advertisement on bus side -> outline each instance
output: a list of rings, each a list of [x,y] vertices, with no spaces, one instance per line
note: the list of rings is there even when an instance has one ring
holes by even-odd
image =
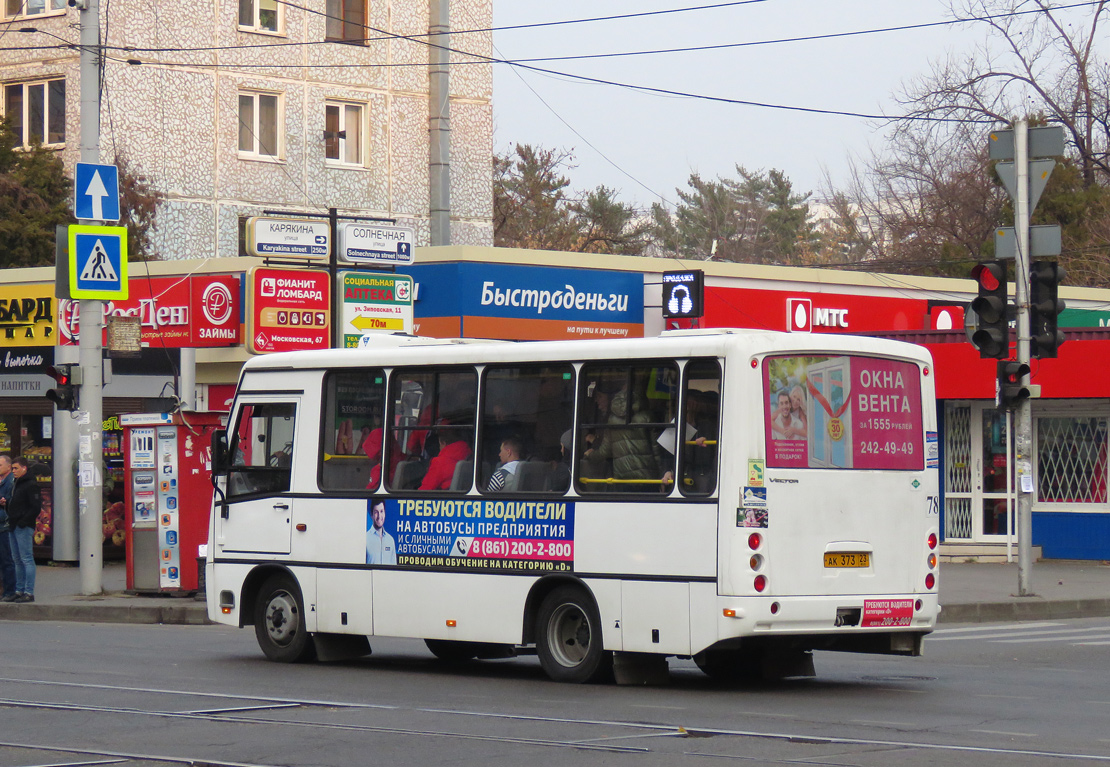
[[[923,425],[919,368],[911,362],[856,356],[780,356],[766,358],[763,365],[766,406],[767,467],[783,468],[845,468],[895,470],[921,470],[924,466]]]
[[[455,569],[462,571],[543,573],[572,571],[574,558],[574,502],[515,500],[400,498],[372,498],[367,501],[366,564]]]

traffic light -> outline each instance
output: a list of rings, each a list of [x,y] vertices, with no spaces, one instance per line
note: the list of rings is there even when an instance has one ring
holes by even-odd
[[[1058,315],[1065,309],[1065,302],[1058,298],[1058,287],[1064,278],[1066,272],[1054,261],[1039,261],[1031,263],[1030,280],[1030,332],[1031,338],[1030,353],[1032,358],[1057,358],[1057,349],[1065,340],[1065,334],[1058,329]]]
[[[1006,359],[1009,355],[1009,324],[1007,316],[1006,264],[1001,261],[988,261],[977,264],[973,269],[971,275],[978,285],[978,297],[972,301],[971,306],[977,317],[976,327],[971,337],[971,342],[978,350],[982,359]]]
[[[57,409],[61,411],[72,411],[78,409],[78,386],[80,382],[80,366],[71,364],[59,364],[55,366],[47,366],[46,373],[55,380],[57,387],[46,392],[45,397],[54,402]]]
[[[1029,374],[1031,368],[1028,364],[1006,360],[997,362],[997,398],[999,406],[1005,408],[1010,408],[1031,396],[1030,388],[1022,383],[1022,379]]]

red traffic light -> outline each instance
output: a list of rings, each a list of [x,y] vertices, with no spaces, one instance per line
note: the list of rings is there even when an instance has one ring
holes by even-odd
[[[55,380],[61,386],[69,385],[71,376],[69,365],[61,365],[59,366],[48,366],[46,369],[47,374]]]
[[[982,290],[992,292],[998,290],[1001,283],[1000,277],[1004,279],[1004,272],[1000,273],[998,264],[990,262],[978,263],[972,270],[971,276],[979,285]]]

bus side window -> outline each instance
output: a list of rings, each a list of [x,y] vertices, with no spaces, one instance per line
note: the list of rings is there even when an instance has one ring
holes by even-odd
[[[232,461],[228,477],[228,497],[286,492],[290,489],[295,417],[295,404],[246,404],[240,411],[231,448]]]
[[[326,377],[323,410],[323,433],[321,447],[320,488],[326,490],[376,490],[380,484],[383,460],[384,440],[384,410],[385,372],[379,368],[331,373]]]
[[[484,375],[479,442],[478,485],[482,492],[565,492],[570,486],[570,462],[572,447],[574,372],[570,365],[533,365],[487,368]]]
[[[717,360],[690,360],[684,370],[684,422],[686,426],[686,433],[680,452],[681,492],[686,495],[709,495],[716,489],[720,424],[719,410],[720,406],[721,374]]]
[[[477,392],[477,374],[473,368],[414,368],[395,370],[391,376],[389,408],[392,419],[387,437],[388,463],[384,476],[390,490],[408,490],[468,492],[471,485],[470,476],[455,476],[459,464],[472,460]]]
[[[580,395],[577,452],[577,489],[581,492],[652,493],[669,492],[673,485],[675,462],[674,452],[679,380],[677,366],[672,362],[643,361],[627,365],[590,364],[583,367],[579,385]]]

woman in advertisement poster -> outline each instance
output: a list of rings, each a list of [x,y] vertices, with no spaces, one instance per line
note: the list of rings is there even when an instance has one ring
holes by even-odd
[[[798,424],[793,439],[808,439],[808,433],[807,400],[805,389],[801,384],[795,386],[790,390],[791,412],[792,417]]]
[[[806,397],[804,392],[800,386],[796,386],[791,390],[783,389],[779,391],[775,398],[777,404],[772,413],[771,426],[773,438],[785,440],[806,440],[808,429],[805,408]]]

